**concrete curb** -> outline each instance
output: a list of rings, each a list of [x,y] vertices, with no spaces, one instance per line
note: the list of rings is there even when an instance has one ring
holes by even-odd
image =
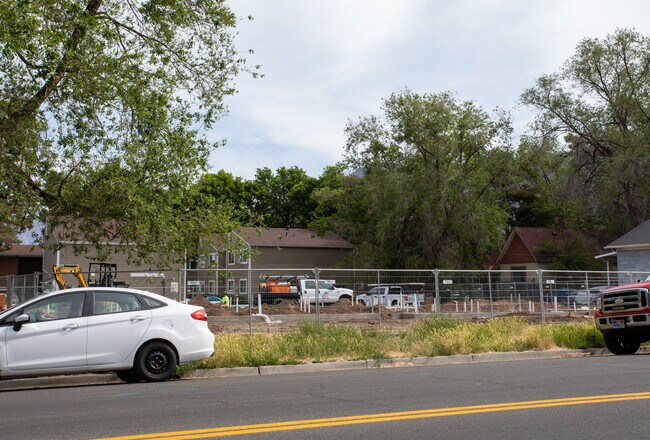
[[[328,371],[361,370],[365,369],[414,367],[461,364],[552,359],[567,357],[579,357],[600,356],[610,354],[606,349],[586,349],[584,350],[558,350],[475,354],[429,357],[388,359],[330,362],[294,365],[286,365],[251,367],[221,368],[201,370],[192,370],[184,375],[182,379],[199,379],[300,373]],[[100,385],[123,383],[112,372],[101,374],[86,374],[42,377],[37,378],[15,379],[0,381],[0,392],[52,388]],[[642,352],[650,352],[649,349]]]

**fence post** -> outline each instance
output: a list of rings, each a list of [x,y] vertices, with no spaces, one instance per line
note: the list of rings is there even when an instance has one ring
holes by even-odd
[[[320,327],[320,313],[319,282],[319,277],[320,271],[318,267],[317,267],[313,269],[313,272],[315,276],[315,301],[316,309],[315,307],[316,321],[316,325],[318,331]]]
[[[488,275],[489,289],[490,309],[491,317],[494,317],[493,304],[492,288],[491,277],[491,271],[492,270],[488,269]]]
[[[382,313],[381,307],[382,301],[380,300],[381,296],[381,289],[380,285],[381,283],[380,270],[378,270],[377,273],[377,278],[378,286],[377,284],[378,289],[378,293],[377,297],[378,301],[379,322],[379,327],[381,330],[382,326]]]
[[[13,286],[14,276],[12,275],[8,275],[6,282],[7,282],[6,291],[7,299],[8,303],[13,296],[14,291],[13,290]],[[18,299],[18,300],[20,304],[20,299]]]
[[[434,275],[435,289],[435,296],[434,301],[436,313],[436,315],[440,315],[440,308],[439,287],[439,270],[437,269],[433,271]]]
[[[543,271],[540,269],[537,270],[538,278],[539,290],[539,294],[541,310],[541,320],[542,324],[545,324],[545,306],[543,294],[543,290],[542,275]]]
[[[33,275],[34,279],[33,280],[33,293],[32,297],[34,298],[38,296],[38,289],[39,285],[40,273],[36,272]]]

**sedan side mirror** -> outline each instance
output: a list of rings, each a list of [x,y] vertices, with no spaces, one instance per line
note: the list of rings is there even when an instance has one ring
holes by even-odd
[[[29,315],[27,314],[22,314],[15,318],[13,327],[14,331],[19,331],[21,328],[23,324],[29,323],[31,319]]]

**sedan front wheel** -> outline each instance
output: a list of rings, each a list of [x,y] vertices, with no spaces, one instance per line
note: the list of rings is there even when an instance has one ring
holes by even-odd
[[[172,377],[175,372],[177,364],[177,356],[175,352],[167,343],[161,342],[151,342],[143,346],[137,353],[135,358],[134,369],[137,375],[143,380],[150,382],[163,381]]]

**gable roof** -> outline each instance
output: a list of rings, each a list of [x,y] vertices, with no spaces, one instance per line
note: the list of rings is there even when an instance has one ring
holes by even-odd
[[[647,220],[621,237],[604,247],[607,249],[613,249],[635,247],[650,247],[650,220]]]
[[[265,228],[243,227],[239,234],[250,246],[259,247],[291,247],[314,248],[323,248],[346,249],[352,248],[351,244],[346,240],[331,232],[326,233],[322,236],[314,231],[307,229],[285,228]]]
[[[518,237],[535,262],[542,262],[548,259],[547,256],[538,252],[540,246],[547,243],[554,243],[563,246],[580,236],[593,242],[594,246],[594,255],[601,253],[604,245],[608,240],[605,233],[601,231],[583,230],[574,230],[553,228],[531,227],[515,227],[509,236],[497,259],[497,263],[500,263],[513,241]]]

